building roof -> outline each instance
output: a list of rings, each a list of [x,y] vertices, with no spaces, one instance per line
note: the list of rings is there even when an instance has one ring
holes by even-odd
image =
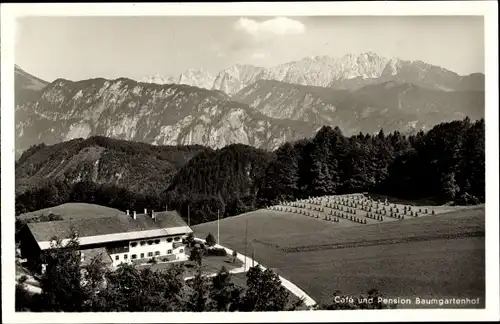
[[[168,229],[179,228],[185,228],[190,229],[184,221],[176,211],[169,211],[165,212],[155,212],[156,221],[150,216],[146,214],[137,214],[135,219],[130,215],[122,214],[108,217],[44,222],[26,224],[38,243],[50,241],[55,237],[63,239],[68,238],[72,228],[76,231],[79,238],[113,235],[116,241],[120,237],[112,234],[122,234],[142,232],[149,232],[156,235],[167,235],[175,233],[169,233]],[[131,235],[125,235],[123,239],[131,239]]]

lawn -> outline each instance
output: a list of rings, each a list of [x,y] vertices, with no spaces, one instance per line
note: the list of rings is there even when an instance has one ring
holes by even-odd
[[[387,297],[481,297],[484,306],[485,280],[484,206],[464,210],[395,221],[344,227],[332,222],[295,213],[261,210],[225,219],[220,221],[220,244],[244,254],[245,246],[245,226],[248,221],[248,253],[255,249],[255,259],[265,266],[276,269],[279,274],[296,284],[318,302],[330,302],[334,291],[339,290],[343,293],[358,295],[374,287]],[[216,221],[194,226],[196,237],[204,237],[210,232],[215,233],[217,229]]]
[[[122,214],[123,212],[119,210],[107,207],[94,204],[80,203],[66,203],[58,206],[42,209],[17,216],[19,219],[23,219],[30,218],[43,215],[47,216],[51,212],[57,215],[62,216],[64,220],[79,219],[97,218],[114,216],[118,214]]]
[[[223,266],[229,270],[242,267],[243,263],[239,260],[236,260],[236,262],[232,263],[232,257],[228,256],[204,256],[202,260],[202,273],[207,274],[217,273]],[[137,269],[141,269],[149,267],[154,271],[158,270],[161,271],[167,269],[173,265],[179,264],[183,265],[185,270],[184,275],[186,277],[190,277],[196,275],[196,266],[191,262],[177,262],[173,263],[160,263],[148,265],[143,265],[137,266]]]

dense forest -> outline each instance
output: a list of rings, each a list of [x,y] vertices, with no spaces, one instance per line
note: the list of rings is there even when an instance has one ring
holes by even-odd
[[[167,206],[171,209],[177,209],[185,219],[190,212],[191,225],[217,219],[217,212],[222,217],[232,216],[286,200],[293,200],[311,196],[360,192],[368,192],[415,200],[427,199],[438,203],[472,204],[485,203],[485,128],[484,119],[473,122],[468,118],[442,123],[428,131],[406,136],[398,132],[387,134],[382,130],[377,134],[361,134],[346,138],[338,127],[325,126],[319,130],[314,138],[284,144],[274,152],[268,152],[241,144],[234,144],[218,150],[204,149],[180,167],[169,183],[154,184],[161,189],[140,192],[111,183],[98,183],[91,181],[72,182],[62,179],[54,179],[37,188],[30,189],[16,197],[16,214],[69,202],[82,202],[93,203],[124,210],[140,210],[144,208],[163,209]],[[146,149],[143,154],[154,154]]]

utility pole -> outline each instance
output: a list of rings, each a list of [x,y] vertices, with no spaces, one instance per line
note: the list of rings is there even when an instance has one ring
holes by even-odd
[[[247,238],[248,232],[248,218],[246,221],[245,238],[245,250],[244,267],[244,271],[247,271],[246,267],[247,255],[247,245],[248,239],[247,241],[248,236]]]
[[[217,215],[217,244],[220,245],[219,227],[219,210],[218,208]]]
[[[253,246],[252,257],[252,267],[254,267],[255,257],[255,249]]]

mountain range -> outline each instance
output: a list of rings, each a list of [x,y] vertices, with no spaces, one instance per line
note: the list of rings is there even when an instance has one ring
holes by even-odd
[[[162,85],[141,83],[125,78],[110,80],[100,78],[76,82],[60,79],[54,81],[40,91],[38,100],[22,103],[16,106],[16,147],[20,153],[32,145],[40,143],[52,144],[67,140],[97,135],[163,145],[186,145],[195,143],[217,148],[234,143],[242,143],[269,149],[275,149],[284,141],[311,136],[320,126],[297,120],[273,119],[262,114],[247,105],[233,101],[224,93],[185,85]]]
[[[426,63],[383,58],[373,53],[365,53],[357,56],[350,54],[339,59],[324,56],[312,57],[266,69],[249,65],[236,65],[213,76],[203,71],[191,69],[175,78],[158,74],[141,82],[125,78],[110,80],[99,78],[77,81],[58,79],[49,83],[15,67],[16,135],[16,151],[18,155],[34,144],[44,143],[49,144],[96,135],[163,145],[181,145],[198,144],[218,148],[235,143],[241,143],[273,151],[284,142],[312,136],[323,124],[338,126],[348,135],[356,133],[399,130],[412,131],[429,128],[440,122],[462,118],[467,115],[472,119],[484,117],[484,75],[479,73],[465,76]]]
[[[220,90],[230,95],[235,93],[259,80],[273,80],[302,85],[355,90],[369,84],[393,81],[404,83],[411,83],[421,87],[445,91],[478,90],[484,90],[484,74],[478,73],[462,76],[456,73],[437,66],[418,61],[409,61],[396,58],[386,58],[371,52],[366,52],[358,55],[350,54],[337,58],[322,56],[307,57],[301,60],[287,63],[269,68],[238,64],[228,69],[219,72],[216,76],[212,76],[207,72],[201,70],[189,69],[178,77],[162,76],[158,73],[151,77],[146,77],[141,81],[145,82],[165,84],[171,83],[191,85],[208,89]]]

